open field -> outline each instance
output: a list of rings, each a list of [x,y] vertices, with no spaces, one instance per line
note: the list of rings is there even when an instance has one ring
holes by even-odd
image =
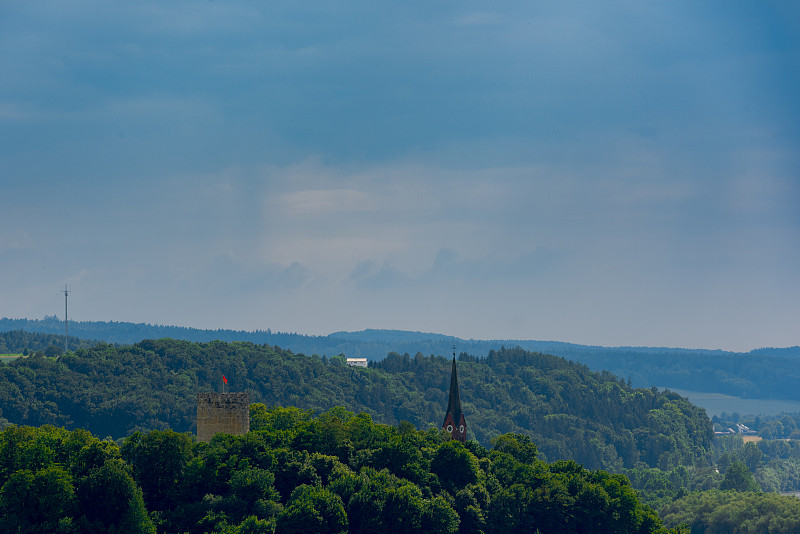
[[[21,354],[0,354],[0,362],[6,362],[17,359],[18,358],[24,356]]]
[[[670,390],[688,398],[692,403],[705,409],[709,417],[723,413],[721,412],[760,415],[775,415],[784,412],[800,412],[800,402],[792,401],[761,399],[749,399],[731,396],[717,393],[692,391],[669,388]]]

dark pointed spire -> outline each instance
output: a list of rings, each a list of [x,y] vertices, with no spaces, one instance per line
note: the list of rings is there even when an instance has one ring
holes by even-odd
[[[451,434],[452,438],[462,442],[466,442],[466,422],[461,407],[456,365],[455,352],[452,363],[452,369],[448,404],[445,419],[442,428]]]
[[[461,409],[460,396],[458,384],[456,363],[456,359],[453,357],[448,406],[447,411],[448,413],[452,413],[454,420],[458,421],[461,414]]]

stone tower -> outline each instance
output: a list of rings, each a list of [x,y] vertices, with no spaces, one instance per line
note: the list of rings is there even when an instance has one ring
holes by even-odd
[[[216,433],[225,433],[235,435],[241,435],[247,433],[250,427],[249,410],[249,394],[240,392],[234,393],[199,393],[197,401],[197,441],[209,442]]]
[[[466,441],[466,425],[465,418],[461,410],[460,398],[458,384],[456,366],[456,360],[453,356],[449,399],[445,419],[442,428],[451,434],[452,439],[464,442]]]

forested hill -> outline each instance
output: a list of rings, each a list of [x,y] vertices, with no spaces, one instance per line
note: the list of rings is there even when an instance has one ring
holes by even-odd
[[[135,430],[172,428],[178,431],[194,431],[197,392],[219,389],[223,373],[232,391],[247,391],[252,401],[272,406],[295,406],[320,412],[339,405],[357,413],[366,412],[380,422],[392,424],[405,420],[420,428],[439,427],[444,416],[450,373],[450,361],[444,357],[390,354],[385,360],[367,369],[348,368],[343,357],[303,356],[271,346],[237,342],[196,343],[166,339],[119,347],[100,345],[49,359],[39,354],[0,366],[0,415],[5,421],[18,424],[82,427],[102,436],[122,437]],[[459,370],[462,404],[468,423],[468,436],[486,445],[496,436],[513,431],[531,436],[547,460],[573,459],[591,468],[634,466],[638,461],[663,468],[704,463],[713,434],[706,413],[678,395],[651,389],[633,389],[609,373],[591,372],[587,367],[554,356],[532,353],[519,349],[504,349],[480,358],[461,355]]]
[[[169,338],[200,342],[221,341],[247,341],[259,344],[267,344],[306,354],[361,356],[377,362],[391,352],[414,354],[450,355],[453,344],[460,351],[485,358],[492,350],[518,346],[530,351],[552,354],[585,364],[595,370],[607,370],[639,387],[654,386],[719,393],[750,398],[800,400],[800,347],[757,349],[747,353],[692,349],[645,347],[599,347],[551,341],[517,340],[467,340],[439,334],[390,330],[366,330],[359,332],[336,332],[326,336],[309,336],[293,333],[280,333],[269,331],[203,330],[183,327],[117,322],[70,322],[70,332],[81,339],[97,339],[112,343],[132,344],[145,339]],[[63,323],[53,315],[42,320],[16,319],[0,319],[0,332],[11,330],[57,334],[63,333]]]

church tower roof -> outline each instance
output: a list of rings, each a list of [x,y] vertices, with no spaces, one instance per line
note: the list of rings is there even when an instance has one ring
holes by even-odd
[[[453,439],[464,442],[466,441],[466,422],[461,407],[456,365],[455,354],[453,357],[449,396],[447,409],[444,422],[442,428],[449,432]]]

